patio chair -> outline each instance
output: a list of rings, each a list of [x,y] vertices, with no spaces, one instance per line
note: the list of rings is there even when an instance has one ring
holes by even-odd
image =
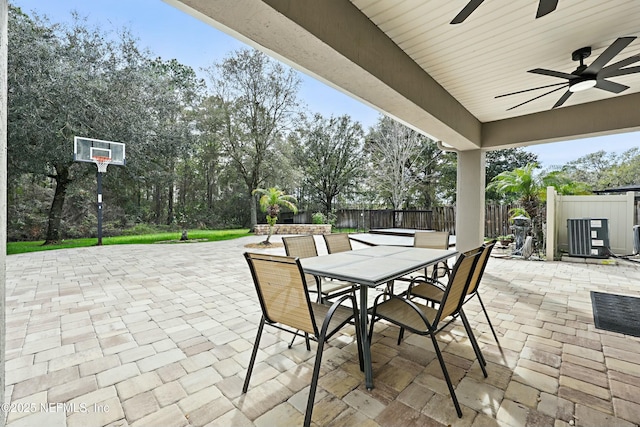
[[[329,299],[347,294],[353,291],[354,284],[349,282],[323,278],[309,274],[305,274],[306,281],[310,292],[317,292],[317,303],[327,302]],[[306,235],[302,236],[284,237],[282,239],[285,249],[286,255],[301,258],[305,258],[318,256],[317,249],[313,235]],[[294,335],[288,346],[291,349],[295,341],[296,335]]]
[[[483,250],[474,269],[463,305],[476,296],[481,306],[496,342],[499,343],[497,335],[485,307],[478,290],[486,266],[490,256],[490,254],[496,243],[495,240],[469,252],[475,252]],[[443,297],[445,287],[441,282],[427,280],[422,282],[412,282],[407,291],[407,298],[419,297],[433,303],[439,303]]]
[[[343,252],[352,250],[351,242],[347,233],[335,233],[333,234],[327,234],[323,235],[327,248],[329,254]]]
[[[310,292],[317,292],[318,295],[317,302],[323,302],[330,298],[340,296],[352,292],[353,283],[337,280],[322,278],[308,274],[306,274],[306,279]],[[313,257],[318,255],[314,237],[311,235],[302,236],[284,237],[282,239],[285,249],[286,255],[301,258]]]
[[[263,254],[245,253],[245,257],[249,265],[262,311],[261,319],[242,391],[247,392],[262,334],[265,324],[296,335],[302,335],[297,331],[304,331],[309,350],[309,337],[318,342],[313,372],[304,421],[305,427],[310,425],[325,341],[352,320],[358,321],[358,312],[354,295],[345,295],[330,306],[316,303],[310,300],[304,274],[298,258]],[[364,369],[359,327],[355,327],[360,368]],[[352,307],[346,307],[340,304],[350,299]]]
[[[414,235],[414,247],[433,249],[449,249],[449,232],[416,231]],[[423,277],[436,281],[441,278],[445,277],[449,277],[451,271],[449,266],[446,261],[442,261],[433,266],[428,266],[423,270],[417,271],[396,279],[402,282],[413,282]],[[394,294],[394,281],[387,285],[386,291]]]
[[[440,232],[436,231],[432,232],[428,231],[416,231],[414,237],[414,247],[422,248],[441,249],[445,250],[449,248],[449,232]],[[425,274],[428,278],[430,276],[434,279],[443,278],[441,277],[449,276],[451,271],[449,266],[446,261],[437,264],[431,268],[425,269]]]
[[[438,309],[395,295],[386,293],[376,296],[371,313],[372,319],[368,336],[372,336],[375,322],[383,319],[400,327],[398,342],[400,344],[405,329],[417,334],[430,336],[434,348],[459,418],[463,416],[455,392],[436,338],[436,335],[458,317],[462,320],[484,376],[488,377],[479,348],[472,333],[467,319],[462,310],[462,306],[473,271],[481,252],[477,252],[469,255],[460,255],[452,271],[449,283],[445,289]],[[380,299],[386,296],[387,300],[380,302]]]

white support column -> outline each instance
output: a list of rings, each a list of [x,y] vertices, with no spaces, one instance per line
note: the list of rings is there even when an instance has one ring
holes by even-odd
[[[485,191],[485,154],[482,150],[458,151],[457,177],[456,220],[456,250],[461,251],[466,251],[477,247],[483,243],[484,235]]]
[[[625,242],[625,254],[632,254],[634,250],[634,238],[633,231],[635,211],[635,192],[631,191],[626,192],[627,202],[627,211],[626,222],[624,228],[627,230]]]
[[[555,188],[551,186],[547,187],[546,210],[546,220],[547,224],[546,237],[546,257],[547,261],[553,261],[555,256],[556,250],[557,231],[556,222],[556,195]]]

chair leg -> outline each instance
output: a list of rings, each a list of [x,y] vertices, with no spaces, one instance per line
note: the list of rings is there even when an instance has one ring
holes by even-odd
[[[310,351],[310,344],[309,340],[308,333],[305,333],[305,338],[307,351]],[[291,341],[288,345],[288,348],[291,349],[297,336],[297,335],[294,334]],[[299,330],[296,330],[296,332],[299,332]]]
[[[490,327],[495,340],[499,345],[499,341],[497,335],[491,322],[486,309],[481,298],[479,293],[477,292],[476,291],[476,295],[480,303],[483,310],[488,323]]]
[[[386,289],[382,292],[387,293],[390,295],[393,295],[394,293],[394,282],[393,280],[386,283]],[[384,299],[386,300],[389,298],[385,297]]]
[[[304,427],[308,427],[310,426],[317,386],[322,357],[323,349],[325,341],[325,337],[321,335],[318,339],[318,345],[312,378],[309,393],[308,401],[305,414],[304,423]]]
[[[458,416],[460,418],[462,418],[462,412],[455,393],[452,383],[445,365],[444,360],[438,345],[436,338],[433,334],[430,334],[432,341],[434,347],[442,370],[450,393]]]
[[[251,357],[248,367],[246,376],[242,391],[244,393],[246,393],[248,388],[249,383],[255,361],[259,347],[259,343],[261,338],[261,336],[265,323],[265,319],[262,315],[260,324],[258,330]]]
[[[397,345],[400,345],[402,340],[403,340],[405,328],[401,327],[399,333],[397,343]]]
[[[374,326],[376,319],[376,317],[375,306],[374,309],[372,313],[371,314],[371,320],[369,326],[368,339],[369,345],[371,345],[373,332]]]
[[[356,301],[354,296],[353,302],[354,304],[353,310],[354,314],[354,324],[356,332],[356,336],[358,352],[360,370],[364,373],[364,361],[362,345],[362,335],[358,321],[359,317],[359,311],[355,303]]]
[[[305,333],[305,338],[307,352],[311,350],[310,345],[309,334],[307,333]]]
[[[472,330],[464,312],[460,309],[460,316],[466,331],[475,353],[484,376],[486,378],[488,375],[485,367],[487,363],[482,354],[474,334]]]
[[[290,343],[288,344],[288,348],[291,349],[297,336],[297,335],[294,334],[292,338]],[[295,331],[298,332],[298,330]]]

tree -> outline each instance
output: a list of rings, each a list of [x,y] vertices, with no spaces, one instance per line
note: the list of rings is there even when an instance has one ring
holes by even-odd
[[[542,237],[542,231],[540,222],[541,210],[541,202],[546,201],[546,187],[552,186],[562,194],[583,194],[588,193],[583,184],[572,182],[570,178],[560,171],[555,171],[544,175],[540,174],[535,174],[534,170],[538,168],[537,163],[530,163],[521,168],[503,172],[497,175],[486,188],[488,188],[511,199],[516,199],[520,205],[531,219],[532,223],[533,232],[535,236]]]
[[[196,157],[203,182],[205,190],[205,210],[206,214],[212,214],[214,207],[214,203],[220,190],[220,184],[219,177],[221,173],[222,135],[224,123],[224,117],[221,99],[213,96],[209,96],[203,100],[201,104],[194,114],[194,118],[199,140]]]
[[[393,209],[400,209],[406,203],[410,193],[418,181],[416,174],[411,172],[414,165],[425,149],[418,133],[388,117],[382,116],[375,127],[371,130],[365,147],[371,161],[369,178],[372,186],[383,197],[389,200]]]
[[[300,81],[295,71],[284,66],[256,50],[244,49],[235,52],[218,64],[208,70],[209,76],[218,97],[221,101],[224,117],[223,131],[221,141],[223,150],[244,182],[247,193],[250,199],[250,222],[252,228],[257,222],[257,213],[255,201],[251,196],[253,190],[261,186],[269,174],[269,168],[273,168],[277,164],[275,146],[280,140],[290,121],[297,104],[296,97]]]
[[[490,183],[495,177],[501,173],[515,169],[525,167],[527,164],[538,163],[538,155],[526,151],[522,148],[510,148],[512,149],[495,150],[486,152],[485,157],[485,178],[487,183]],[[488,201],[500,201],[500,195],[492,188],[487,188],[485,198]]]
[[[293,136],[296,145],[295,154],[298,165],[303,172],[303,187],[309,191],[312,199],[319,203],[324,213],[328,216],[332,212],[334,200],[338,195],[343,194],[357,186],[358,180],[364,175],[363,146],[364,134],[359,123],[353,122],[348,115],[326,118],[316,113],[311,119],[307,118],[301,119],[301,125]]]
[[[543,187],[540,177],[533,172],[539,166],[535,163],[530,163],[521,168],[517,168],[500,173],[490,182],[487,188],[505,196],[511,200],[516,199],[529,215],[532,219],[536,216],[541,194]]]
[[[601,150],[581,157],[574,161],[568,163],[560,169],[574,181],[587,183],[591,188],[596,189],[605,176],[605,172],[616,165],[617,161],[615,153],[608,153],[603,150]]]
[[[416,207],[430,208],[441,203],[451,203],[455,202],[455,198],[457,181],[456,171],[457,163],[456,153],[442,151],[433,140],[421,135],[422,153],[418,158],[412,170],[416,177],[417,183],[413,192],[412,205]]]
[[[633,185],[638,183],[638,176],[640,173],[640,149],[636,148],[632,148],[619,155],[602,151],[591,153],[565,165],[561,170],[573,180],[584,182],[591,190],[598,190],[617,187],[627,185]]]
[[[98,28],[90,28],[75,16],[70,26],[52,25],[40,18],[32,19],[12,6],[9,13],[8,101],[8,154],[13,174],[29,173],[49,177],[55,184],[55,190],[49,213],[46,243],[59,241],[62,214],[66,193],[75,176],[87,173],[88,169],[74,164],[72,155],[73,137],[77,135],[105,139],[118,140],[117,125],[128,122],[136,112],[126,112],[122,105],[130,105],[127,99],[136,97],[138,88],[130,83],[137,80],[130,76],[139,70],[141,55],[128,32],[122,32],[117,43]]]
[[[273,228],[277,222],[280,206],[286,207],[295,213],[297,213],[296,201],[295,197],[288,195],[282,190],[276,187],[270,187],[272,188],[265,189],[257,188],[251,193],[261,195],[259,201],[262,211],[266,213],[266,219],[269,226],[269,232],[266,240],[264,243],[268,245],[271,235],[272,237]]]
[[[636,147],[626,151],[617,157],[615,164],[604,170],[601,178],[598,182],[598,189],[604,189],[630,185],[636,185],[639,183],[640,169],[640,149]]]
[[[151,125],[149,138],[146,145],[145,156],[156,166],[150,169],[156,173],[152,184],[155,188],[155,219],[158,224],[163,221],[171,225],[175,219],[174,201],[175,197],[176,168],[179,162],[188,174],[189,160],[193,153],[195,139],[190,121],[191,113],[200,103],[204,82],[198,78],[192,68],[181,64],[174,59],[167,61],[157,58],[149,62],[149,92],[153,108],[150,112]],[[166,200],[166,217],[162,219],[164,204],[162,200]],[[180,207],[182,217],[184,217],[184,202]],[[181,194],[182,201],[186,201],[187,194]],[[166,191],[166,197],[162,197],[161,193]],[[182,189],[187,190],[183,184]]]

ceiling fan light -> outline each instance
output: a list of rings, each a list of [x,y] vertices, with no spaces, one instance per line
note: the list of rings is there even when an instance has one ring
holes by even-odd
[[[585,80],[580,80],[570,84],[569,89],[570,92],[578,92],[586,90],[595,87],[597,83],[595,79],[583,79]]]

